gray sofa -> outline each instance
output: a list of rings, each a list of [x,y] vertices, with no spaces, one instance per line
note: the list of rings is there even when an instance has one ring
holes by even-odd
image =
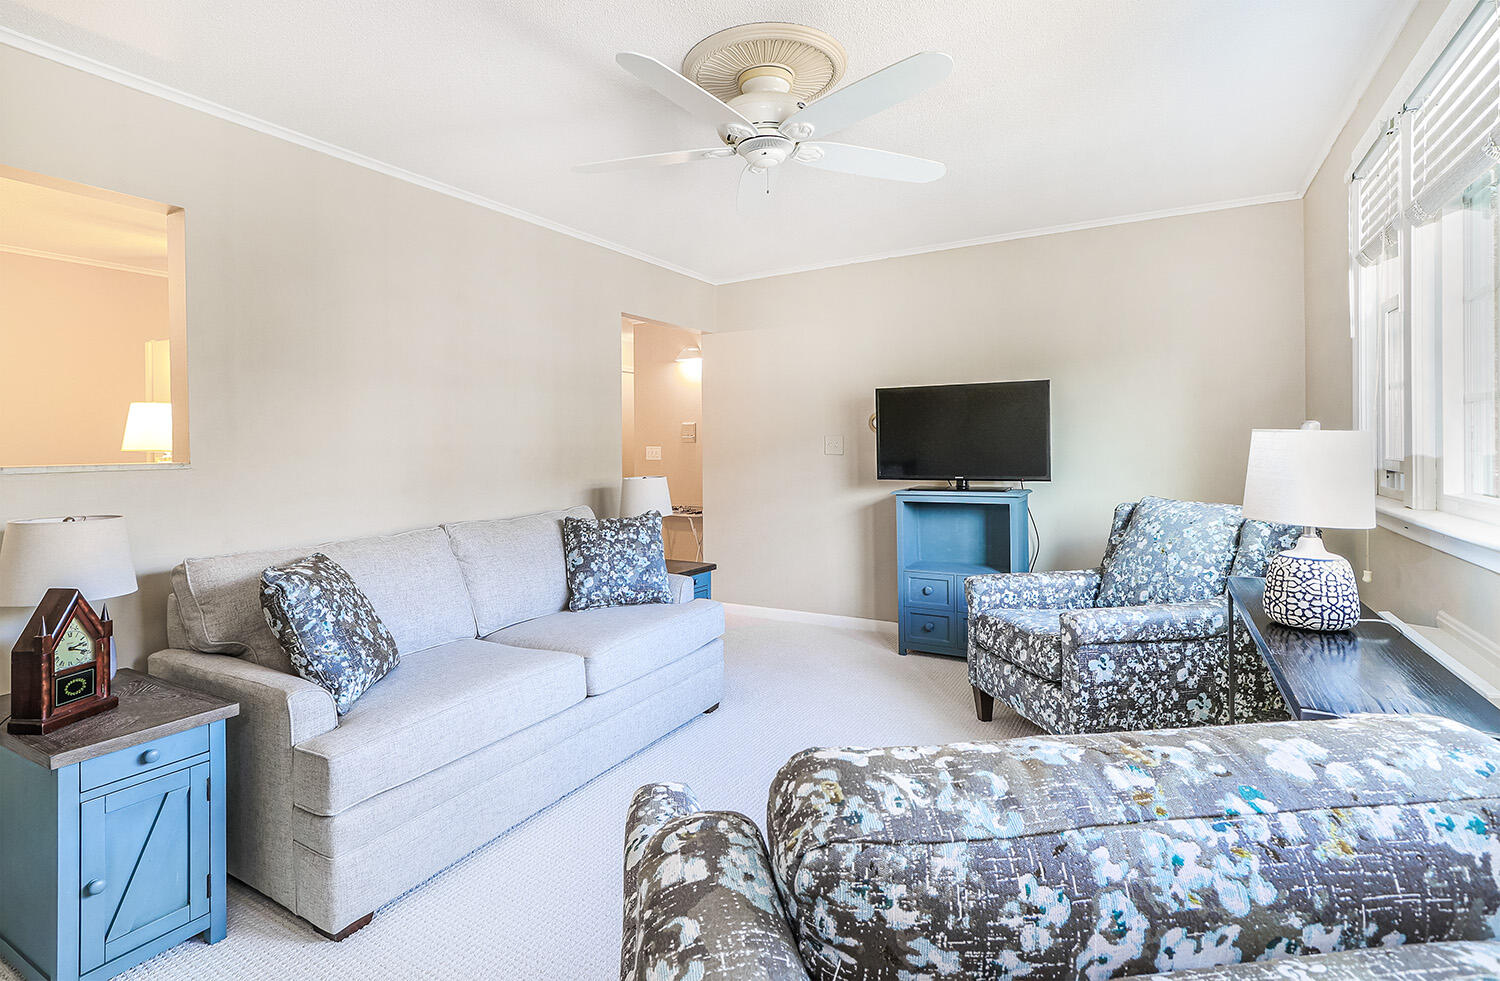
[[[674,604],[568,612],[560,527],[563,515],[593,517],[586,507],[516,518],[461,522],[389,536],[188,560],[174,570],[168,606],[169,649],[150,655],[149,670],[154,675],[240,702],[241,715],[228,726],[229,805],[228,872],[337,938],[365,924],[373,911],[667,732],[716,707],[722,687],[722,606],[693,596],[691,579],[672,576]],[[328,692],[296,675],[261,614],[258,579],[266,566],[306,555],[316,547],[352,574],[397,642],[402,662],[339,719]]]
[[[994,743],[805,750],[783,766],[770,787],[765,840],[750,817],[702,808],[682,785],[651,785],[638,791],[626,825],[622,979],[901,981],[919,978],[1081,981],[1158,974],[1219,981],[1500,978],[1500,743],[1451,721],[1421,716],[1362,716],[1345,719],[1087,735],[1027,737]]]

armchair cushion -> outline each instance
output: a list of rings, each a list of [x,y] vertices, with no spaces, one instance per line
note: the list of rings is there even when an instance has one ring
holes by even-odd
[[[1279,552],[1292,548],[1303,531],[1299,526],[1269,523],[1257,520],[1246,520],[1241,528],[1238,546],[1230,572],[1231,576],[1265,577],[1270,558]]]
[[[1227,627],[1227,604],[1222,596],[1194,602],[1161,604],[1133,607],[1103,608],[1062,612],[1060,628],[1068,647],[1073,649],[1104,644],[1124,644],[1149,642],[1201,640],[1224,635]]]
[[[1094,606],[1100,580],[1099,569],[1085,570],[994,574],[968,577],[964,582],[970,619],[994,610],[1045,609],[1053,610],[1086,608]]]
[[[1102,565],[1100,586],[1096,606],[1117,607],[1201,600],[1224,593],[1242,521],[1241,509],[1235,505],[1211,504],[1146,497],[1134,508],[1123,534]]]
[[[970,618],[969,628],[973,643],[982,649],[1034,675],[1053,681],[1061,681],[1063,655],[1060,610],[996,610]]]

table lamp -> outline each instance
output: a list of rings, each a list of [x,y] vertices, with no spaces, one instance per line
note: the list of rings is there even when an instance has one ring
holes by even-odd
[[[621,487],[620,512],[621,517],[631,517],[641,515],[653,509],[665,516],[672,514],[672,504],[666,476],[661,476],[623,477]]]
[[[1374,436],[1368,431],[1322,431],[1317,422],[1307,422],[1298,430],[1252,430],[1243,506],[1244,518],[1305,527],[1295,547],[1272,556],[1266,574],[1263,609],[1272,620],[1293,628],[1326,631],[1348,630],[1359,620],[1360,604],[1354,572],[1347,559],[1326,551],[1317,528],[1365,529],[1375,527]]]
[[[7,522],[0,543],[0,607],[33,607],[40,603],[49,589],[56,587],[77,589],[90,603],[135,592],[138,587],[129,547],[124,518],[117,515],[92,515],[72,517],[16,520]],[[113,652],[111,648],[111,676],[114,670]]]
[[[173,442],[172,406],[170,402],[131,402],[128,408],[127,418],[121,449],[125,452],[148,452],[153,454],[153,462],[171,462]]]

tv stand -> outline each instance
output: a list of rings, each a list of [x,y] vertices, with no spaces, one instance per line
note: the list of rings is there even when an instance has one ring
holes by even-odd
[[[967,612],[964,582],[968,576],[1028,570],[1029,562],[1028,508],[1029,490],[969,490],[909,488],[892,493],[897,505],[898,654],[916,651],[958,657],[967,657]]]

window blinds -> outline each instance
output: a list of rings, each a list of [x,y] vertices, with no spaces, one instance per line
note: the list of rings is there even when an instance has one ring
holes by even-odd
[[[1365,265],[1376,264],[1386,251],[1387,243],[1395,238],[1395,223],[1399,210],[1399,142],[1394,132],[1388,131],[1372,149],[1356,174],[1358,182],[1358,260]]]
[[[1402,120],[1410,127],[1410,164],[1407,217],[1414,225],[1434,221],[1446,205],[1480,175],[1500,161],[1500,6],[1493,0],[1482,0],[1452,43],[1408,101]]]

